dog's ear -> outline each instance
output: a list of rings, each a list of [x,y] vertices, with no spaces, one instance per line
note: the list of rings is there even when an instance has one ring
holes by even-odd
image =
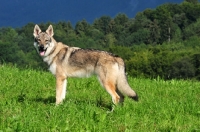
[[[52,37],[54,34],[52,25],[50,25],[46,31],[47,34]]]
[[[38,35],[41,31],[40,27],[37,25],[35,25],[33,34],[35,38],[37,35],[38,37]]]

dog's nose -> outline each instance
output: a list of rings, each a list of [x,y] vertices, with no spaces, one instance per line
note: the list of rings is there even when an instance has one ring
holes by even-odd
[[[44,45],[39,45],[39,51],[44,51]]]
[[[39,45],[40,48],[44,48],[44,45]]]

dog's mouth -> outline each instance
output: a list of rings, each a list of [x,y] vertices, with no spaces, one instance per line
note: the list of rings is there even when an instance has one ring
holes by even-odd
[[[39,52],[40,56],[44,56],[47,49],[47,47],[45,50],[44,46],[39,46]]]

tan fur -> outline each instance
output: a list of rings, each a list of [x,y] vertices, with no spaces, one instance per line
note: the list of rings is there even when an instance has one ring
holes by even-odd
[[[33,34],[35,38],[34,45],[37,51],[43,59],[49,66],[50,71],[55,75],[56,79],[56,104],[61,103],[65,97],[67,78],[70,77],[88,77],[92,74],[96,74],[101,84],[111,96],[114,104],[124,101],[124,94],[137,101],[137,94],[132,90],[127,81],[125,73],[125,68],[124,61],[119,57],[107,52],[103,51],[85,49],[81,49],[77,47],[70,47],[60,42],[56,42],[56,41],[53,37],[54,33],[53,31],[53,27],[50,25],[46,31],[47,32],[42,32],[38,25],[35,25]]]

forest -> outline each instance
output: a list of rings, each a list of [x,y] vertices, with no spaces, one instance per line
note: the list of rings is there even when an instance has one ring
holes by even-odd
[[[58,42],[62,42],[67,45],[80,47],[86,49],[95,49],[108,51],[120,56],[123,58],[126,64],[126,71],[129,76],[137,77],[154,78],[160,77],[164,79],[195,79],[200,80],[200,3],[196,0],[184,0],[182,3],[178,4],[167,3],[159,6],[154,9],[147,9],[136,14],[135,18],[128,18],[126,14],[119,13],[113,19],[109,16],[105,16],[95,19],[93,23],[89,23],[85,20],[78,21],[74,27],[70,21],[60,21],[56,23],[51,22],[43,23],[37,23],[44,32],[51,23],[54,29],[54,37]],[[33,35],[33,29],[36,24],[31,22],[20,28],[4,27],[0,27],[0,64],[15,65],[20,68],[31,68],[43,70],[47,70],[47,66],[37,54],[33,45],[34,40]]]

